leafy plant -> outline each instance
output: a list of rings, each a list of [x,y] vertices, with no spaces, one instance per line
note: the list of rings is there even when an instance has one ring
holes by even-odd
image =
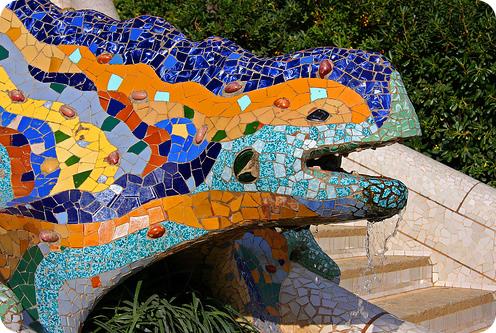
[[[121,301],[117,306],[102,308],[109,313],[95,315],[91,320],[97,328],[92,332],[100,332],[119,333],[130,332],[179,333],[215,333],[258,332],[252,324],[231,307],[227,305],[221,305],[212,299],[201,300],[194,292],[189,293],[190,302],[178,302],[175,297],[168,299],[157,294],[150,295],[145,301],[140,301],[140,292],[142,280],[137,283],[133,299]]]
[[[391,0],[248,0],[239,1],[227,0],[115,0],[119,15],[123,18],[129,18],[144,14],[162,16],[191,38],[197,41],[212,35],[226,37],[261,56],[270,56],[312,47],[327,45],[381,51],[392,61],[401,73],[407,89],[421,121],[423,136],[407,143],[412,147],[444,163],[496,187],[496,64],[494,52],[496,48],[496,18],[489,5],[477,0],[423,0],[413,1]]]

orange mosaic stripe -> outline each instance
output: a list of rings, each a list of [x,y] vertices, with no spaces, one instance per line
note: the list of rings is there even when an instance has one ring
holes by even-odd
[[[51,245],[52,249],[62,246],[77,248],[105,244],[154,224],[167,220],[197,228],[212,231],[226,230],[238,226],[283,219],[291,219],[317,216],[317,214],[290,197],[276,195],[271,193],[210,191],[189,195],[178,195],[155,200],[147,203],[122,217],[112,220],[102,222],[78,224],[56,224],[32,218],[0,213],[0,227],[6,230],[18,230],[22,229],[37,235],[43,230],[53,230],[60,234],[60,243],[56,245]]]
[[[96,58],[87,47],[70,45],[59,45],[59,49],[69,56],[78,47],[82,57],[77,65],[96,86],[98,90],[107,90],[107,85],[113,73],[124,79],[117,90],[129,97],[134,90],[146,91],[149,96],[154,96],[157,91],[167,91],[170,95],[170,101],[188,106],[208,117],[219,116],[228,118],[238,116],[241,112],[237,101],[242,95],[222,97],[214,94],[202,85],[195,82],[184,82],[172,84],[163,82],[151,67],[145,64],[129,64],[125,65],[113,64],[99,64]],[[339,100],[352,110],[352,123],[361,123],[372,114],[365,100],[353,90],[335,81],[313,78],[300,78],[265,88],[252,91],[242,94],[250,97],[251,103],[242,113],[252,112],[258,109],[270,106],[279,98],[284,97],[290,101],[290,106],[287,111],[296,110],[311,103],[309,88],[325,88],[327,92],[327,98]],[[279,125],[276,117],[270,125]]]

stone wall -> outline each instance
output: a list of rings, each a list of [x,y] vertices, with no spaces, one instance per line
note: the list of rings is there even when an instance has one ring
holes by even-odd
[[[83,1],[71,0],[51,0],[51,2],[55,4],[61,8],[88,9],[92,9],[103,13],[113,18],[117,19],[118,17],[116,10],[111,0],[87,0]]]
[[[440,286],[450,286],[496,290],[496,190],[466,175],[444,165],[403,145],[395,144],[387,147],[350,154],[342,166],[348,171],[355,170],[360,173],[385,175],[403,181],[409,189],[409,201],[398,227],[397,234],[389,239],[387,254],[398,255],[429,255],[434,265],[434,284]],[[388,221],[374,225],[375,244],[381,244],[383,239],[392,232],[397,216]]]

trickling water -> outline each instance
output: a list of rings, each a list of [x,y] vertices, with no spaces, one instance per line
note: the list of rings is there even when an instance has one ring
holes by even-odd
[[[367,266],[363,273],[364,278],[363,283],[360,287],[359,293],[364,295],[372,293],[372,288],[380,284],[380,278],[373,268],[383,266],[386,258],[386,253],[388,250],[388,241],[397,234],[398,227],[403,219],[404,209],[398,213],[394,228],[391,233],[388,233],[385,225],[378,230],[383,231],[382,237],[377,232],[374,232],[374,225],[378,222],[373,222],[367,221],[367,232],[365,242],[365,247],[367,259]],[[359,297],[356,310],[350,313],[349,325],[351,329],[351,332],[360,332],[359,328],[352,325],[354,319],[367,318],[369,317],[366,307],[366,302]],[[373,244],[370,242],[381,244],[374,251]],[[381,243],[378,239],[383,238]]]
[[[379,228],[379,231],[374,233],[373,226],[378,222],[367,222],[366,252],[368,263],[367,269],[370,269],[372,265],[378,266],[382,266],[386,258],[386,253],[388,250],[388,243],[390,239],[396,236],[400,223],[402,222],[405,210],[401,210],[397,215],[393,230],[389,234],[388,231],[387,224],[381,224],[382,228]],[[375,249],[371,246],[370,242],[372,239],[375,243],[376,247]],[[382,237],[378,233],[382,231],[383,232]]]

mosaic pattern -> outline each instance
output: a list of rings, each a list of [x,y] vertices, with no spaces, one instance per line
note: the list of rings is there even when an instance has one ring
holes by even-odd
[[[231,42],[216,36],[194,43],[161,18],[146,16],[120,22],[93,11],[63,11],[46,0],[14,0],[0,16],[0,223],[0,272],[15,298],[12,302],[1,301],[0,312],[11,324],[49,332],[76,332],[98,299],[126,275],[161,258],[203,242],[214,245],[220,237],[230,246],[205,250],[204,260],[216,268],[209,274],[219,294],[254,318],[256,324],[270,332],[279,332],[294,307],[283,294],[284,286],[297,281],[294,270],[335,284],[339,282],[339,268],[317,245],[306,226],[365,218],[376,221],[395,215],[406,205],[407,189],[399,180],[362,175],[341,169],[341,159],[350,152],[388,144],[420,134],[419,124],[398,73],[379,53],[333,48],[318,48],[272,58],[259,58]],[[307,311],[309,322],[322,324],[326,317],[316,319]]]

